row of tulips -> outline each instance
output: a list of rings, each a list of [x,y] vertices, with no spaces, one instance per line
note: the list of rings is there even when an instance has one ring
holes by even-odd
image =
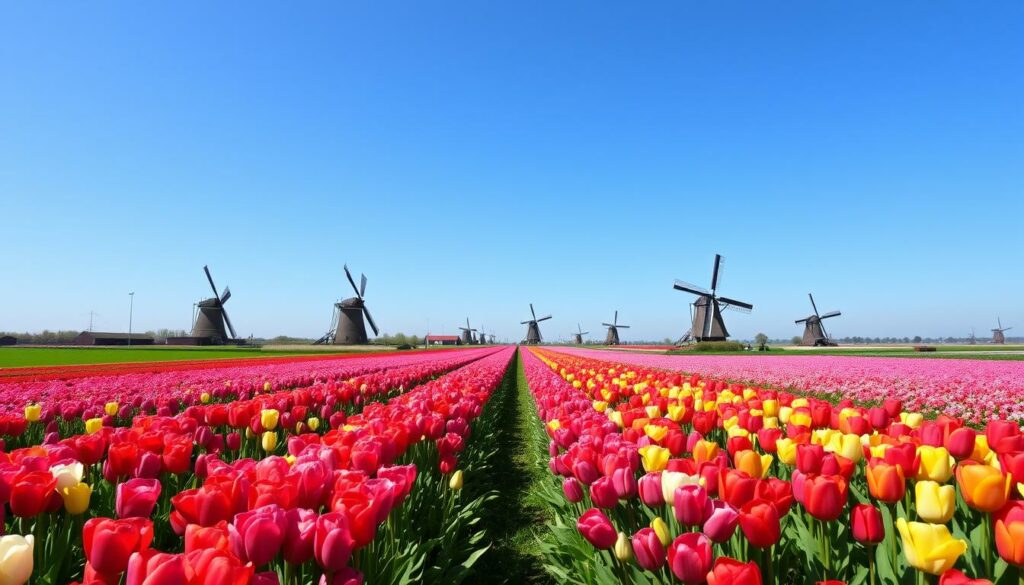
[[[993,417],[1024,422],[1024,361],[1001,360],[881,358],[873,357],[809,355],[766,356],[760,355],[661,355],[648,353],[616,351],[614,361],[644,368],[657,368],[686,372],[697,372],[708,377],[782,389],[794,389],[803,393],[835,395],[861,402],[881,402],[888,397],[898,399],[911,410],[947,414],[981,426]],[[565,353],[596,359],[609,359],[606,351],[566,348]]]
[[[981,434],[948,415],[929,421],[892,400],[868,409],[843,400],[837,406],[822,400],[652,368],[643,368],[551,350],[530,350],[523,364],[549,443],[549,468],[561,480],[562,500],[554,505],[563,521],[554,530],[558,544],[549,544],[549,566],[569,567],[574,582],[607,582],[712,584],[773,582],[909,583],[940,578],[943,583],[1024,581],[1024,435],[1017,423],[995,419]],[[604,551],[596,564],[587,546]]]
[[[44,376],[14,381],[0,377],[0,415],[19,418],[26,404],[35,403],[43,405],[43,409],[70,416],[112,402],[127,404],[154,414],[161,406],[178,404],[179,400],[194,404],[202,394],[224,399],[245,398],[269,389],[276,390],[310,386],[317,383],[338,382],[357,376],[418,364],[427,364],[452,357],[463,352],[422,351],[394,353],[382,356],[358,357],[307,358],[250,360],[220,360],[213,363],[205,362],[202,368],[188,369],[188,362],[178,362],[172,370],[162,366],[151,371],[131,369],[124,373],[104,370],[95,375],[69,378]],[[479,354],[484,350],[470,350]]]
[[[84,584],[359,583],[367,573],[376,582],[423,574],[436,543],[409,528],[410,523],[430,524],[430,515],[442,514],[433,527],[458,519],[473,502],[461,502],[450,488],[461,487],[460,456],[472,435],[472,425],[506,370],[513,351],[493,349],[434,355],[434,363],[384,369],[356,381],[361,409],[345,396],[352,380],[255,394],[251,399],[222,402],[208,395],[175,414],[138,414],[129,418],[107,413],[114,420],[88,419],[85,433],[61,438],[61,421],[42,444],[11,450],[0,464],[0,490],[7,534],[0,544],[0,584],[35,583],[61,585],[75,579]],[[394,389],[400,392],[383,403],[368,398],[385,398]],[[29,426],[54,423],[40,419]]]
[[[145,392],[115,394],[124,399],[103,401],[94,396],[102,395],[110,398],[110,394],[92,394],[95,398],[50,402],[31,402],[21,412],[0,416],[0,435],[6,437],[10,448],[29,446],[91,431],[101,426],[128,426],[137,415],[171,416],[183,411],[196,408],[209,410],[214,428],[230,420],[248,420],[243,406],[277,393],[304,392],[325,405],[315,415],[326,419],[339,408],[350,411],[361,406],[364,401],[378,399],[393,390],[400,390],[488,355],[491,350],[478,350],[424,354],[397,359],[390,356],[379,363],[357,361],[340,368],[320,367],[310,374],[298,376],[293,372],[286,372],[282,378],[273,377],[271,372],[248,373],[242,378],[232,377],[220,381],[210,377],[201,384],[165,391],[155,395]],[[304,416],[292,421],[290,416],[285,416],[285,426],[292,427],[294,422],[302,422]],[[238,370],[233,368],[224,375],[238,376]],[[244,425],[232,424],[237,429]],[[6,388],[0,384],[0,393]]]

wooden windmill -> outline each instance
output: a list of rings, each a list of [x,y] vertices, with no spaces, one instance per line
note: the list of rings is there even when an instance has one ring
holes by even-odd
[[[225,287],[224,291],[218,294],[208,267],[204,265],[203,269],[213,292],[213,297],[202,300],[196,305],[197,310],[194,325],[190,337],[205,339],[205,343],[220,345],[237,337],[224,307],[231,295],[229,287]],[[230,338],[226,332],[230,330]]]
[[[533,345],[541,343],[542,339],[538,323],[552,318],[551,314],[538,319],[536,316],[532,303],[531,302],[530,307],[532,319],[520,323],[528,325],[526,338],[523,343]]]
[[[836,346],[838,344],[831,340],[824,328],[822,320],[842,315],[840,311],[833,311],[823,315],[819,315],[813,296],[809,292],[809,296],[814,313],[806,318],[795,321],[797,324],[801,323],[805,324],[801,345],[808,346]]]
[[[613,323],[602,323],[602,325],[608,327],[605,343],[605,345],[618,345],[620,341],[618,333],[618,328],[629,328],[629,325],[622,325],[617,323],[617,316],[618,312],[616,309],[614,316]]]
[[[575,339],[575,345],[583,345],[583,336],[590,332],[583,332],[578,322],[578,331],[573,334]]]
[[[993,344],[1005,344],[1005,337],[1004,332],[1013,328],[1011,327],[1006,327],[1004,328],[1001,324],[1001,318],[997,318],[998,328],[992,329],[993,336],[992,341]]]
[[[698,297],[691,305],[692,324],[689,337],[696,341],[719,341],[727,339],[729,334],[725,326],[722,316],[722,310],[731,309],[735,311],[749,313],[754,305],[718,295],[717,290],[722,257],[716,253],[710,291],[683,281],[676,280],[673,287],[678,290],[692,294]]]

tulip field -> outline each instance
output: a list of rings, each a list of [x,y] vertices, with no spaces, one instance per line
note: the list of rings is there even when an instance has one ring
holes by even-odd
[[[765,583],[917,584],[1024,583],[1024,447],[1021,363],[833,357],[673,356],[567,348],[499,346],[339,357],[330,356],[0,371],[0,585],[248,585],[530,583],[739,585]],[[512,514],[509,490],[521,489],[530,514]],[[493,570],[521,562],[530,564],[517,573]],[[500,525],[512,516],[526,518],[529,526]]]

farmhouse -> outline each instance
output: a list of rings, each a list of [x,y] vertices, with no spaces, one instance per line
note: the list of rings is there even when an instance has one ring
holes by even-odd
[[[77,336],[72,342],[73,345],[94,345],[98,346],[119,345],[128,345],[130,337],[131,345],[153,345],[154,341],[152,337],[142,334],[135,334],[103,332],[96,332],[84,331]]]
[[[13,336],[9,335],[0,336],[0,346],[8,346],[17,344],[17,339]]]
[[[427,335],[424,342],[428,345],[460,345],[461,341],[459,337],[455,335]]]

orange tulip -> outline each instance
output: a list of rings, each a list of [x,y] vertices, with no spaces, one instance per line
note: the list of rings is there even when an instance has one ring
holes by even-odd
[[[965,501],[969,507],[982,512],[992,513],[1002,508],[1008,500],[1011,484],[1011,477],[994,467],[971,461],[963,461],[956,468],[956,477]]]
[[[994,528],[996,546],[999,554],[1007,563],[1020,567],[1024,567],[1024,502],[1016,501],[1011,503],[997,513]]]
[[[875,458],[866,468],[866,477],[871,496],[880,501],[888,503],[895,503],[903,498],[906,490],[906,482],[902,466],[889,464]]]

